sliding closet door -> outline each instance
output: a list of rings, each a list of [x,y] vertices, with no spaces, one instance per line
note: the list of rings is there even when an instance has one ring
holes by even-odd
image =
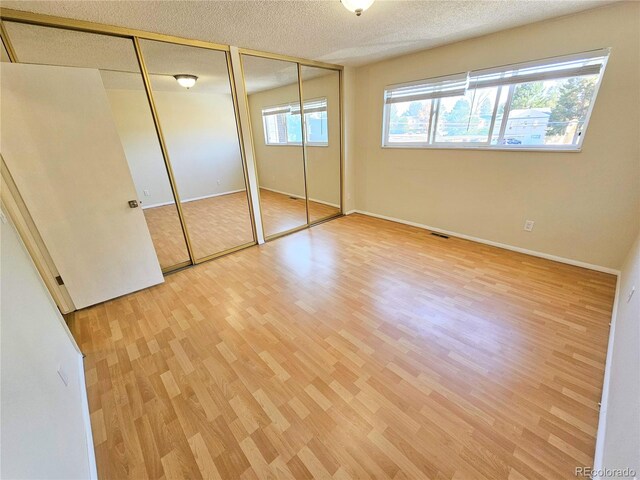
[[[205,259],[255,242],[254,237],[234,105],[225,52],[141,39],[140,44],[152,88],[153,97],[172,168],[193,253],[196,261]]]
[[[108,103],[135,187],[130,199],[137,200],[142,210],[162,269],[166,270],[190,264],[190,260],[166,166],[158,139],[135,50],[132,40],[96,34],[7,22],[6,27],[19,62],[26,63],[63,66],[69,68],[89,68],[97,71],[101,80],[101,86],[108,99]],[[156,207],[162,206],[162,215],[158,215]]]
[[[306,171],[309,202],[309,217],[312,224],[341,213],[341,156],[340,73],[335,70],[301,65],[300,69],[302,88],[304,119]]]
[[[260,201],[264,233],[267,238],[306,226],[308,222],[306,203],[305,171],[302,140],[302,130],[297,63],[288,62],[247,55],[241,55],[247,95],[260,193]]]

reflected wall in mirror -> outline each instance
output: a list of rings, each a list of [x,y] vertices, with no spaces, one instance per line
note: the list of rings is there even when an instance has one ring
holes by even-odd
[[[98,70],[102,81],[100,85],[93,86],[105,91],[114,121],[143,211],[160,265],[165,270],[190,262],[184,234],[176,207],[169,178],[155,128],[132,40],[104,35],[10,22],[4,22],[18,62],[55,66],[72,69]],[[166,204],[165,212],[160,218],[152,207],[159,203]],[[91,75],[87,75],[87,82],[92,81]]]
[[[246,55],[242,55],[242,64],[247,95],[260,193],[260,201],[264,233],[267,238],[308,224],[306,204],[305,169],[302,142],[302,134],[297,63]]]
[[[4,44],[4,42],[0,42],[1,46],[0,51],[0,62],[10,62],[10,60],[8,52]]]
[[[309,199],[309,218],[312,223],[337,215],[341,210],[341,175],[340,74],[335,70],[301,65],[301,74],[304,118],[307,188]]]
[[[148,40],[141,40],[140,45],[150,79],[154,99],[181,203],[182,209],[195,258],[202,259],[254,241],[252,224],[234,107],[225,52]],[[155,214],[162,219],[166,198],[158,198],[153,200],[157,206]],[[189,76],[182,80],[181,75]]]

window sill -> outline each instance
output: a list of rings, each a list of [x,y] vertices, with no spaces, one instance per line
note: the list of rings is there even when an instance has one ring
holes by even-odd
[[[545,152],[556,153],[560,152],[567,153],[579,153],[583,150],[581,146],[575,146],[559,147],[555,146],[551,147],[536,147],[532,146],[514,147],[490,146],[473,145],[465,146],[423,145],[413,145],[405,144],[403,145],[382,145],[381,149],[409,149],[438,150],[463,150],[486,151],[528,152]]]
[[[265,144],[265,146],[270,147],[302,147],[302,144],[286,143],[288,144]],[[330,145],[326,144],[321,144],[307,143],[306,146],[309,147],[321,147],[326,148]]]

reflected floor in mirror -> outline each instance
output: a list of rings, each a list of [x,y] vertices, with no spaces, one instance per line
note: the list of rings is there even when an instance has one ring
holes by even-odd
[[[249,242],[253,239],[247,204],[246,192],[242,191],[234,193],[182,203],[182,207],[190,233],[192,243],[197,259]],[[175,212],[175,206],[174,204],[144,209],[144,213],[161,266],[168,267],[189,260],[182,231]],[[283,194],[261,189],[261,207],[267,236],[289,230],[302,225],[306,222],[304,199],[295,199]],[[339,213],[339,208],[312,201],[310,205],[311,219],[325,218]]]
[[[264,232],[267,237],[304,225],[306,221],[305,199],[301,198],[297,198],[284,194],[261,188],[260,191],[260,198],[263,220]],[[313,221],[339,214],[339,208],[319,202],[309,201],[310,217]]]
[[[253,241],[253,236],[246,192],[242,191],[234,193],[181,203],[196,258],[201,258]],[[145,216],[160,263],[163,267],[177,264],[188,259],[184,243],[184,239],[180,224],[175,220],[175,205],[170,205],[148,208],[144,210]]]

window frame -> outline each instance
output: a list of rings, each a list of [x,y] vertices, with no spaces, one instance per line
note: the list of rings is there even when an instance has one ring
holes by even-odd
[[[263,130],[263,134],[265,146],[273,147],[302,146],[302,145],[314,147],[329,147],[329,110],[327,97],[317,97],[319,98],[307,99],[304,103],[308,104],[319,101],[324,102],[326,115],[326,120],[327,142],[312,142],[305,138],[303,142],[289,142],[288,139],[287,123],[285,119],[285,135],[288,141],[280,143],[268,142],[268,135],[266,125],[266,119],[269,115],[264,114],[265,110],[280,108],[297,108],[300,102],[295,102],[265,106],[261,108],[261,114]],[[307,114],[314,113],[315,112],[305,112],[304,117],[305,127],[304,131],[306,137],[308,136],[309,129],[307,125]],[[291,111],[279,113],[273,115],[292,115]]]
[[[497,67],[488,70],[498,70],[502,69],[506,72],[515,68],[520,69],[530,67],[550,65],[564,60],[596,58],[602,57],[601,67],[592,98],[585,116],[581,132],[575,144],[523,145],[507,145],[499,143],[504,137],[508,121],[515,87],[532,81],[516,82],[498,86],[487,141],[483,142],[436,142],[437,127],[440,116],[440,104],[441,98],[432,98],[429,126],[428,142],[389,142],[390,106],[386,100],[389,92],[402,86],[422,83],[428,83],[435,79],[428,79],[401,84],[388,85],[384,88],[383,95],[382,137],[381,148],[386,149],[480,150],[505,151],[556,152],[581,152],[584,140],[611,52],[611,48],[604,48],[586,52]],[[494,132],[497,122],[497,112],[500,103],[501,91],[505,88],[509,89],[505,104],[499,131]],[[580,78],[580,74],[566,77],[559,76],[554,79],[569,78]],[[496,134],[498,143],[494,145],[490,143]],[[464,91],[471,91],[481,87],[468,88]],[[473,72],[467,72],[468,76]]]

